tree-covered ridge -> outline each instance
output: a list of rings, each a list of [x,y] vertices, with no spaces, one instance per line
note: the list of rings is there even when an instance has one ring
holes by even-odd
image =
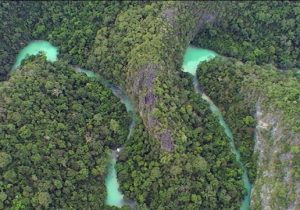
[[[199,32],[193,44],[214,50],[220,54],[240,59],[244,62],[251,61],[258,64],[269,63],[273,63],[280,68],[285,69],[293,67],[300,67],[300,23],[300,6],[299,2],[287,1],[275,1],[271,2],[261,1],[247,1],[243,2],[222,2],[224,8],[215,24],[211,24]]]
[[[216,12],[214,4],[191,2],[90,2],[71,2],[67,4],[63,2],[38,3],[34,2],[20,2],[16,3],[6,3],[0,4],[5,8],[9,8],[10,13],[3,12],[4,20],[14,28],[14,23],[24,22],[24,28],[20,29],[17,23],[14,29],[22,31],[29,36],[25,38],[21,37],[14,37],[14,31],[8,31],[14,39],[8,39],[4,51],[13,50],[3,61],[7,64],[12,63],[12,57],[15,57],[15,53],[21,46],[20,42],[26,43],[31,39],[47,39],[60,48],[60,56],[74,65],[86,66],[86,58],[89,57],[89,68],[101,73],[104,78],[111,80],[116,84],[122,86],[134,101],[136,109],[140,113],[147,128],[156,138],[161,140],[163,149],[172,150],[176,137],[173,129],[179,126],[171,121],[170,125],[163,120],[171,117],[164,109],[170,109],[170,103],[177,94],[176,84],[173,78],[177,77],[174,72],[179,71],[184,50],[187,45],[197,30],[203,23],[212,21]],[[153,117],[153,110],[159,103],[162,108],[154,110],[164,116]],[[159,98],[163,97],[168,97],[168,103]],[[9,65],[4,68],[7,73]],[[10,45],[17,46],[9,49]],[[89,50],[93,45],[93,51]],[[2,34],[5,38],[9,36]],[[171,103],[175,104],[176,100]],[[57,12],[53,15],[53,11]]]
[[[199,84],[203,87],[203,91],[213,100],[222,112],[225,119],[233,133],[235,143],[241,154],[242,162],[244,162],[249,173],[249,177],[252,183],[254,181],[256,174],[256,159],[253,153],[254,145],[254,129],[256,125],[255,116],[255,101],[247,100],[242,89],[242,84],[244,84],[245,72],[240,69],[242,65],[237,62],[233,62],[230,60],[224,60],[220,58],[217,58],[207,62],[202,63],[198,68],[197,73]]]
[[[137,125],[132,137],[125,144],[117,164],[118,168],[118,175],[120,182],[122,191],[127,197],[135,200],[138,204],[138,209],[238,209],[243,197],[243,190],[241,178],[242,172],[237,164],[228,144],[228,140],[222,128],[219,124],[218,120],[211,112],[208,105],[193,89],[191,76],[183,72],[180,76],[181,84],[180,89],[182,90],[178,97],[177,105],[181,108],[172,107],[177,114],[173,116],[173,120],[180,125],[176,130],[178,137],[174,151],[170,153],[160,149],[160,143],[156,141],[149,135],[147,130],[140,120]]]
[[[89,68],[99,72],[100,74],[118,84],[127,91],[142,119],[146,127],[153,137],[161,142],[162,149],[169,151],[173,150],[177,140],[180,138],[174,130],[181,126],[173,117],[174,113],[177,108],[177,97],[181,90],[177,83],[184,50],[192,38],[194,34],[190,32],[190,28],[195,28],[210,20],[206,15],[194,16],[194,14],[203,11],[216,13],[208,3],[198,2],[152,2],[152,3],[133,6],[119,13],[113,26],[109,28],[105,27],[98,30],[94,46],[88,61]]]
[[[203,64],[198,69],[199,81],[202,85],[205,92],[223,109],[224,117],[232,129],[242,155],[242,159],[246,162],[252,179],[256,176],[252,196],[251,208],[256,209],[268,206],[272,208],[278,207],[286,209],[291,206],[298,207],[297,198],[299,194],[297,190],[300,185],[299,179],[300,175],[300,147],[299,143],[300,113],[300,85],[297,74],[291,71],[281,72],[271,66],[259,66],[248,63],[244,64],[234,59],[222,59],[218,58]],[[254,161],[257,161],[257,168],[254,168]],[[255,138],[253,138],[254,130],[255,125]]]
[[[284,71],[286,72],[279,71],[270,65],[259,66],[248,63],[244,64],[234,59],[226,59],[226,60],[217,58],[211,61],[203,63],[198,69],[199,77],[199,81],[208,92],[209,95],[222,107],[229,109],[231,101],[234,101],[233,97],[241,99],[251,92],[252,100],[256,102],[262,96],[264,100],[263,105],[273,108],[282,112],[284,122],[293,132],[300,132],[300,119],[296,116],[300,115],[299,99],[300,89],[299,90],[300,85],[297,74],[292,71]],[[252,107],[251,101],[248,101]],[[223,91],[218,91],[223,89]]]
[[[27,60],[20,70],[12,74],[11,78],[0,88],[0,173],[0,209],[7,209],[11,207],[18,209],[104,209],[104,202],[106,194],[104,184],[104,180],[107,165],[109,161],[110,148],[114,148],[123,144],[128,134],[129,119],[124,106],[119,101],[112,93],[98,82],[76,72],[63,62],[48,63],[42,55],[38,57]]]

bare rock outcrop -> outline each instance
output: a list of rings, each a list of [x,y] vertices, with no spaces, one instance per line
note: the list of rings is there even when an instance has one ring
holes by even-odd
[[[253,186],[251,200],[251,209],[274,210],[295,210],[300,209],[300,179],[294,174],[294,161],[297,155],[293,153],[293,148],[300,148],[300,135],[292,132],[283,125],[280,112],[263,108],[260,102],[257,102],[256,109],[256,117],[257,121],[256,132],[256,137],[255,152],[258,156],[257,169],[257,178]]]

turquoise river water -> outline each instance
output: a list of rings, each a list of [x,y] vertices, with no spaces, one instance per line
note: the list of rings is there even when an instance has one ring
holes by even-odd
[[[225,122],[220,111],[210,99],[210,98],[200,91],[198,82],[196,78],[196,73],[197,67],[201,62],[209,60],[217,55],[215,52],[209,50],[191,47],[186,50],[182,67],[183,71],[191,73],[194,77],[194,85],[197,92],[203,96],[201,97],[209,103],[211,111],[218,117],[219,121],[228,137],[231,150],[235,155],[237,161],[243,171],[243,178],[244,186],[247,192],[240,209],[245,210],[249,208],[251,191],[251,185],[249,181],[246,168],[240,159],[240,152],[236,149],[231,131]],[[118,153],[122,148],[117,149],[112,151],[110,164],[108,166],[108,170],[105,182],[107,192],[106,205],[121,207],[125,202],[122,194],[119,189],[119,184],[117,178],[117,174],[115,169]],[[57,60],[58,53],[58,49],[50,43],[46,41],[33,41],[23,48],[17,56],[16,61],[12,69],[13,70],[17,69],[20,65],[23,59],[31,55],[35,55],[42,51],[46,54],[47,60],[53,62]],[[130,131],[128,137],[129,139],[135,124],[135,117],[132,104],[128,98],[121,89],[106,81],[96,74],[94,72],[76,67],[74,71],[85,73],[89,77],[98,77],[106,87],[111,89],[116,96],[120,98],[121,102],[125,104],[127,110],[130,114],[132,118],[132,122],[129,128]],[[134,202],[130,201],[131,205]]]
[[[132,206],[134,205],[132,201],[128,201],[124,202],[123,195],[119,190],[119,184],[117,179],[117,175],[115,167],[118,153],[122,148],[117,149],[112,151],[111,156],[111,160],[107,168],[107,175],[105,179],[105,184],[107,193],[106,202],[107,205],[120,207],[126,203]],[[31,55],[36,55],[40,52],[42,52],[47,56],[47,60],[53,62],[57,60],[58,52],[58,48],[54,46],[50,43],[46,41],[34,41],[29,43],[26,47],[21,50],[17,56],[15,63],[12,70],[16,70],[20,66],[22,61],[27,57]],[[74,68],[74,70],[81,73],[85,73],[89,77],[95,77],[99,78],[102,83],[105,87],[110,88],[115,95],[120,98],[121,102],[125,104],[127,112],[129,112],[132,117],[132,122],[129,128],[129,133],[128,138],[129,138],[134,128],[135,123],[135,119],[132,104],[127,96],[123,92],[123,91],[103,79],[98,75],[91,71],[79,68]]]
[[[212,101],[208,96],[201,92],[196,75],[197,68],[200,63],[204,61],[208,61],[218,55],[215,52],[205,49],[190,47],[188,47],[185,53],[182,68],[183,71],[192,74],[194,77],[194,81],[193,79],[195,90],[203,97],[201,98],[205,100],[209,103],[210,109],[219,120],[220,125],[224,128],[224,131],[228,138],[230,147],[232,152],[235,156],[236,160],[243,171],[243,175],[242,178],[244,186],[246,190],[246,194],[243,200],[241,205],[240,210],[245,210],[249,209],[251,192],[251,185],[248,176],[247,171],[243,163],[240,158],[240,152],[236,149],[232,133],[230,129],[226,123],[220,111],[216,105]]]
[[[19,67],[22,61],[23,60],[28,56],[32,55],[36,55],[40,52],[42,51],[43,52],[46,54],[47,60],[53,62],[57,60],[58,52],[58,48],[55,47],[50,43],[46,41],[39,40],[37,41],[33,41],[20,51],[18,55],[17,56],[14,66],[11,68],[14,70],[18,67]]]
[[[119,184],[117,178],[117,173],[115,167],[117,160],[118,153],[120,152],[122,148],[116,148],[118,149],[112,151],[110,164],[108,166],[108,171],[107,175],[105,179],[105,184],[107,192],[106,203],[107,205],[112,206],[122,207],[125,203],[126,204],[133,208],[134,204],[134,202],[129,200],[125,201],[124,198],[123,194],[120,192],[119,188]],[[126,139],[130,138],[131,135],[135,125],[136,118],[134,112],[133,106],[131,102],[128,97],[124,94],[122,90],[105,80],[99,75],[94,73],[94,72],[84,69],[80,68],[75,68],[76,71],[84,73],[89,77],[99,78],[103,85],[108,88],[112,90],[114,94],[118,97],[125,106],[127,111],[131,115],[132,121],[129,127],[129,133]]]

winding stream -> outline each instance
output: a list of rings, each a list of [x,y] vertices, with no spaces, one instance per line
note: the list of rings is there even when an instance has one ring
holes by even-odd
[[[228,137],[231,150],[243,171],[243,182],[247,193],[243,200],[240,210],[246,210],[249,208],[251,191],[251,187],[245,166],[241,161],[239,151],[236,149],[231,131],[225,122],[219,109],[214,104],[208,96],[201,92],[196,75],[197,66],[202,62],[210,59],[218,55],[214,52],[209,50],[191,47],[186,50],[182,67],[184,72],[188,72],[194,76],[194,85],[196,92],[202,95],[202,98],[208,102],[211,110],[218,118],[220,123]],[[123,198],[123,194],[119,190],[119,185],[117,179],[117,175],[115,167],[117,159],[118,153],[122,148],[117,149],[112,151],[110,164],[108,166],[108,172],[105,180],[105,184],[107,191],[106,205],[121,207],[126,203]],[[20,51],[12,68],[12,70],[16,70],[20,65],[23,59],[30,55],[36,55],[41,51],[45,53],[47,60],[53,62],[57,60],[58,53],[58,49],[46,41],[33,41]],[[75,71],[80,73],[84,73],[89,77],[94,77],[99,78],[103,85],[113,91],[114,95],[116,95],[126,107],[127,112],[132,116],[132,122],[129,128],[128,139],[131,135],[135,125],[136,117],[134,113],[133,106],[131,102],[121,89],[105,80],[99,75],[91,71],[83,69],[78,67],[74,67]],[[131,204],[134,203],[130,201]]]
[[[197,68],[200,63],[204,61],[208,61],[218,55],[215,52],[205,49],[190,47],[188,47],[185,53],[182,67],[184,72],[187,72],[193,75],[193,82],[195,89],[197,93],[201,94],[202,98],[209,103],[210,109],[219,120],[220,125],[224,128],[224,131],[228,138],[231,151],[235,156],[237,162],[243,171],[242,179],[244,186],[246,190],[246,194],[243,200],[241,205],[240,210],[245,210],[249,209],[251,192],[251,186],[247,172],[246,168],[240,158],[240,152],[236,149],[232,133],[230,129],[224,120],[223,116],[218,108],[206,94],[201,91],[196,74]]]
[[[110,206],[114,206],[121,207],[125,204],[130,206],[132,209],[134,206],[134,202],[129,200],[125,201],[123,198],[124,198],[123,194],[119,191],[119,184],[117,179],[117,175],[115,167],[117,160],[118,154],[121,150],[123,148],[116,148],[118,149],[112,151],[111,156],[111,161],[109,165],[108,166],[108,171],[107,175],[105,179],[105,184],[107,191],[106,204]],[[133,106],[127,95],[125,95],[123,91],[121,89],[114,85],[110,83],[99,75],[91,71],[84,69],[76,67],[75,69],[77,72],[84,73],[89,77],[96,78],[98,78],[104,86],[110,89],[111,89],[115,96],[117,96],[125,106],[128,113],[130,114],[132,121],[129,127],[129,133],[127,137],[127,139],[129,139],[133,131],[134,127],[136,123],[136,117],[134,111]]]
[[[119,190],[119,184],[117,179],[117,175],[115,167],[117,159],[118,153],[122,148],[118,148],[112,151],[111,155],[111,159],[110,163],[107,168],[107,175],[105,179],[105,184],[107,192],[106,203],[107,205],[120,207],[126,204],[132,207],[134,206],[134,202],[130,201],[125,202],[123,198],[123,194]],[[21,50],[17,56],[14,66],[13,65],[12,70],[16,70],[20,66],[22,61],[27,57],[31,55],[36,55],[40,52],[45,53],[47,60],[51,62],[57,61],[58,52],[58,48],[57,48],[50,43],[46,41],[31,41],[26,47]],[[131,135],[135,125],[136,118],[133,110],[133,106],[128,97],[124,93],[121,89],[105,80],[99,75],[91,71],[79,68],[80,67],[74,67],[74,71],[81,73],[85,73],[88,77],[100,79],[101,83],[107,88],[111,89],[115,96],[117,96],[125,106],[127,111],[131,115],[132,121],[129,127],[129,134],[127,138],[129,138]]]

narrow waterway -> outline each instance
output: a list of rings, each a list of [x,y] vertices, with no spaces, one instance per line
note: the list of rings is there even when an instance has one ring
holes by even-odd
[[[248,176],[247,171],[243,163],[240,158],[240,152],[236,149],[232,133],[230,129],[224,120],[223,116],[218,108],[207,95],[201,91],[196,74],[197,68],[200,63],[204,61],[208,61],[208,60],[213,58],[218,55],[215,52],[205,49],[190,47],[188,47],[185,53],[182,67],[183,71],[192,74],[194,78],[193,81],[195,89],[197,93],[201,94],[202,98],[209,103],[210,109],[219,120],[220,125],[224,128],[224,131],[228,138],[230,147],[232,152],[235,156],[237,162],[243,171],[242,179],[244,186],[246,190],[246,194],[243,200],[241,205],[240,210],[245,210],[249,209],[251,192],[251,185]]]
[[[183,64],[183,71],[191,73],[194,77],[194,85],[197,92],[203,96],[201,97],[209,103],[211,111],[218,117],[219,121],[228,137],[231,150],[234,154],[238,163],[243,171],[243,178],[244,186],[247,192],[240,209],[245,210],[249,209],[251,190],[251,185],[249,181],[246,168],[240,159],[240,153],[235,147],[232,134],[229,128],[225,122],[220,111],[209,98],[208,96],[201,92],[196,75],[197,66],[202,62],[210,59],[218,55],[214,52],[209,50],[197,48],[189,47],[186,51]],[[107,205],[120,207],[128,203],[124,201],[123,195],[120,191],[115,167],[117,159],[118,153],[122,148],[118,148],[112,151],[110,164],[108,166],[108,170],[105,182],[107,193],[106,203]],[[46,54],[47,60],[52,62],[57,60],[58,53],[58,49],[46,41],[34,41],[21,50],[17,57],[12,70],[16,70],[20,65],[23,59],[31,55],[35,55],[42,51]],[[105,80],[99,75],[92,72],[78,67],[74,67],[74,70],[78,72],[84,73],[89,77],[98,77],[104,86],[112,90],[115,95],[125,104],[127,110],[132,118],[132,122],[129,128],[129,134],[127,138],[130,138],[135,125],[136,118],[133,107],[131,102],[121,89]],[[131,208],[134,202],[129,201]]]
[[[117,179],[117,175],[115,167],[117,159],[117,151],[115,150],[113,150],[111,156],[111,161],[109,165],[108,166],[108,173],[105,179],[105,183],[107,191],[106,204],[106,205],[113,206],[122,207],[123,203],[123,195],[120,191],[119,188],[119,184]]]
[[[117,148],[116,150],[112,150],[111,156],[111,160],[107,168],[107,175],[105,179],[105,183],[107,194],[106,201],[106,205],[120,207],[126,204],[134,208],[134,202],[129,200],[125,202],[123,198],[123,194],[119,191],[119,184],[117,179],[117,175],[115,167],[117,160],[118,153],[121,151],[121,148]],[[40,52],[44,52],[48,61],[53,62],[57,60],[58,52],[58,48],[54,46],[50,43],[46,41],[39,40],[30,42],[27,46],[22,49],[17,56],[14,66],[13,65],[12,70],[16,70],[20,66],[22,61],[27,57],[32,55],[36,55]],[[105,80],[99,75],[94,73],[94,72],[77,67],[75,67],[74,70],[79,73],[83,73],[92,78],[98,78],[103,85],[107,88],[111,89],[114,95],[118,97],[125,106],[127,111],[131,115],[132,121],[129,127],[129,133],[127,138],[130,138],[136,122],[136,118],[132,104],[128,97],[121,89]]]
[[[133,201],[129,200],[125,201],[123,195],[119,189],[119,184],[117,178],[117,173],[115,167],[117,160],[118,154],[123,148],[117,148],[116,150],[112,150],[111,157],[111,161],[108,167],[108,171],[107,175],[105,179],[105,184],[107,192],[106,203],[107,205],[112,206],[122,207],[124,205],[129,205],[133,209],[135,205]],[[132,134],[134,128],[136,123],[136,117],[134,112],[133,105],[126,94],[118,87],[110,83],[99,75],[91,71],[84,69],[76,67],[74,68],[77,72],[84,73],[89,77],[98,78],[104,86],[112,90],[115,96],[117,96],[125,106],[127,111],[130,115],[132,120],[129,129],[129,133],[127,137],[128,140]]]

